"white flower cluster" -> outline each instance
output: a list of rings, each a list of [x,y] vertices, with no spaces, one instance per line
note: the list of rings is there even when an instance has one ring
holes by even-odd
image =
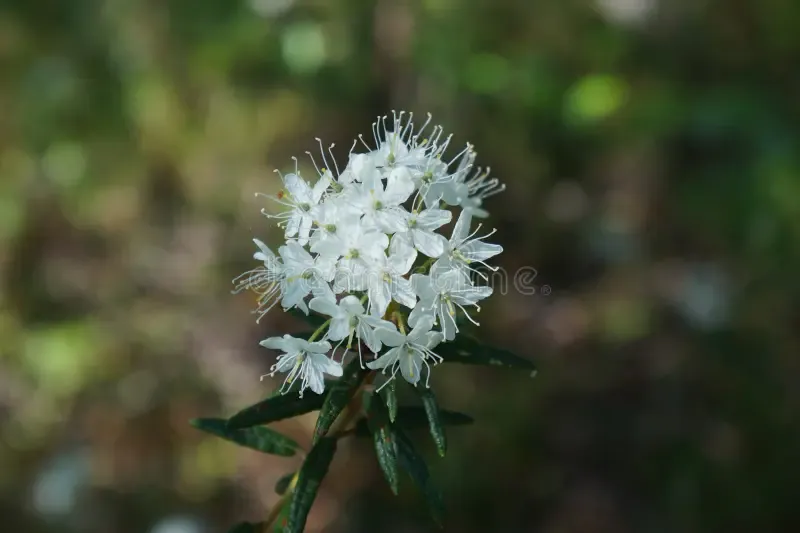
[[[490,178],[488,170],[472,167],[476,155],[469,144],[448,163],[441,159],[451,140],[438,125],[425,136],[431,117],[416,132],[412,115],[401,112],[373,123],[374,149],[359,137],[367,153],[354,153],[354,143],[346,169],[330,168],[323,149],[321,169],[311,157],[317,176],[311,184],[301,177],[295,158],[295,172],[281,176],[285,188],[270,198],[285,209],[277,215],[262,211],[267,217],[278,219],[285,232],[286,243],[274,254],[263,242],[253,239],[260,250],[253,257],[264,264],[236,279],[237,290],[252,289],[259,295],[259,319],[279,302],[284,309],[298,308],[308,315],[309,309],[330,318],[308,341],[286,335],[262,340],[262,346],[283,351],[269,373],[288,372],[281,391],[285,391],[300,377],[300,395],[307,387],[318,394],[324,391],[323,374],[340,377],[343,368],[334,356],[336,349],[346,342],[344,351],[357,350],[363,367],[362,345],[376,356],[366,366],[390,374],[390,381],[399,371],[408,382],[417,385],[425,366],[429,378],[431,365],[442,361],[432,350],[440,343],[454,339],[458,330],[456,317],[459,310],[474,323],[466,308],[491,295],[491,287],[473,285],[471,276],[478,264],[494,270],[484,262],[502,251],[502,246],[483,242],[491,234],[475,237],[481,226],[470,233],[471,219],[488,216],[481,206],[485,198],[504,189],[497,179]],[[453,213],[445,207],[461,208],[449,239],[436,231],[452,221]]]

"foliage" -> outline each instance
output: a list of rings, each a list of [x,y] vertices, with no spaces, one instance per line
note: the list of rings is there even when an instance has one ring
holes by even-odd
[[[232,413],[262,397],[273,384],[257,379],[273,362],[253,344],[265,330],[290,331],[297,323],[281,314],[250,324],[248,298],[230,298],[230,277],[248,266],[251,233],[276,230],[260,216],[252,191],[275,192],[288,156],[315,149],[314,135],[336,143],[335,155],[345,158],[350,140],[376,114],[395,108],[428,111],[480,148],[480,155],[508,185],[508,193],[490,204],[503,247],[508,291],[482,311],[481,339],[501,344],[540,367],[536,382],[499,369],[470,365],[448,367],[436,389],[440,405],[468,412],[493,431],[472,430],[456,442],[449,433],[447,460],[429,464],[449,503],[448,524],[453,531],[798,531],[796,496],[800,491],[800,397],[797,393],[800,150],[797,63],[800,52],[800,3],[788,0],[749,2],[674,0],[547,2],[511,0],[340,1],[260,0],[157,1],[83,0],[26,2],[0,2],[0,102],[5,103],[0,128],[0,503],[7,530],[31,533],[160,533],[183,516],[182,531],[222,531],[237,520],[263,521],[259,487],[269,487],[301,460],[248,451],[185,425],[188,418]],[[372,488],[385,482],[377,461],[367,457],[352,464],[357,481],[318,494],[321,528],[352,533],[424,528],[400,476],[400,497]],[[411,437],[428,433],[426,415],[405,386],[392,397],[387,386],[379,395],[416,411]],[[270,425],[302,445],[310,443],[314,413]],[[536,269],[533,291],[517,292],[512,277],[522,264]],[[436,453],[419,441],[425,458]]]
[[[374,371],[369,372],[362,368],[357,356],[346,367],[343,375],[322,396],[309,391],[302,397],[294,394],[276,395],[242,410],[228,419],[199,419],[191,422],[196,428],[241,445],[266,453],[286,456],[294,454],[298,446],[292,439],[262,425],[319,409],[313,444],[298,472],[285,475],[276,484],[275,491],[283,497],[265,522],[257,527],[273,528],[275,532],[302,533],[307,517],[335,454],[338,440],[349,435],[371,436],[378,462],[393,493],[399,492],[398,470],[406,471],[424,496],[434,519],[442,526],[444,518],[443,500],[439,490],[434,486],[424,459],[415,448],[406,431],[428,426],[440,456],[444,457],[446,449],[445,427],[473,423],[468,415],[440,409],[432,391],[421,383],[414,388],[423,406],[396,406],[392,418],[385,398],[363,388],[363,384],[370,381]],[[507,352],[481,345],[473,340],[459,347],[459,361],[469,364],[493,364],[486,354],[503,353],[508,366],[528,368],[530,363]],[[233,527],[233,531],[247,531],[256,526],[245,522]],[[386,398],[396,397],[395,389],[386,387]],[[308,321],[311,325],[316,322],[312,316]]]

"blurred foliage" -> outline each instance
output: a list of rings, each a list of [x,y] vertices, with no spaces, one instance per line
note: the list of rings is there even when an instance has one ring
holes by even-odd
[[[444,366],[434,379],[442,404],[476,415],[475,426],[451,432],[446,460],[425,448],[444,487],[448,531],[625,532],[798,531],[800,514],[793,498],[800,492],[800,145],[800,3],[792,0],[419,0],[170,0],[5,0],[0,3],[0,355],[0,509],[11,532],[214,532],[243,517],[257,523],[276,500],[272,486],[292,465],[207,438],[186,424],[191,417],[228,414],[271,393],[257,378],[272,361],[256,340],[299,327],[292,318],[275,312],[256,326],[248,295],[230,296],[230,279],[250,266],[251,235],[277,242],[252,193],[276,190],[272,168],[286,169],[321,137],[345,159],[351,139],[392,108],[429,112],[461,142],[471,141],[509,190],[489,203],[506,271],[534,267],[536,295],[509,288],[488,301],[480,319],[485,339],[536,359],[540,370],[535,380],[501,369]],[[341,448],[308,521],[308,531],[421,531],[431,528],[420,500],[390,494],[366,442]],[[279,428],[301,444],[310,443],[313,418]]]

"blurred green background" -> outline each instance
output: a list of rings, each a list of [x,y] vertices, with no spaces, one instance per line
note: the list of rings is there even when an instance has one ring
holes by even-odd
[[[511,290],[488,300],[481,315],[483,338],[538,361],[538,377],[493,368],[439,367],[433,378],[443,406],[473,413],[477,425],[450,431],[450,451],[444,460],[425,447],[449,506],[448,531],[575,533],[633,532],[800,531],[800,40],[800,3],[793,0],[470,0],[3,0],[0,5],[0,509],[5,532],[214,533],[241,519],[259,520],[276,500],[273,483],[298,463],[252,452],[199,433],[186,423],[194,416],[224,416],[269,394],[276,383],[257,379],[275,359],[257,340],[302,327],[276,309],[256,326],[251,295],[230,295],[231,278],[252,266],[253,235],[275,246],[281,240],[253,193],[278,190],[273,168],[292,168],[290,157],[316,148],[314,136],[336,144],[340,163],[357,133],[369,134],[375,116],[397,108],[432,114],[461,145],[468,140],[509,190],[487,203],[505,251],[496,262],[510,272],[526,265],[537,270],[535,295]],[[394,498],[385,486],[368,442],[343,445],[309,519],[308,531],[409,533],[435,530],[410,482]],[[277,424],[289,435],[308,443],[314,417]]]

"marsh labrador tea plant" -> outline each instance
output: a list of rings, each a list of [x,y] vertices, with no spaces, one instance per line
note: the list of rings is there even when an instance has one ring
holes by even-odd
[[[442,363],[492,364],[532,369],[531,363],[506,351],[484,345],[460,330],[467,321],[476,326],[479,303],[493,293],[484,271],[497,269],[487,262],[502,251],[502,247],[486,241],[495,231],[483,232],[472,220],[488,217],[482,200],[505,189],[487,170],[474,166],[475,152],[469,143],[448,161],[445,154],[453,138],[428,119],[417,129],[412,115],[402,112],[378,119],[372,126],[373,146],[361,136],[353,143],[347,164],[340,172],[330,148],[311,158],[315,171],[310,181],[301,176],[296,158],[294,172],[281,175],[283,188],[262,212],[284,229],[285,243],[275,252],[255,238],[257,267],[235,278],[236,291],[252,291],[258,296],[258,319],[277,305],[302,318],[314,329],[306,335],[269,337],[259,344],[279,355],[268,376],[282,375],[282,384],[276,394],[226,419],[210,418],[192,421],[197,428],[265,453],[291,456],[301,449],[299,444],[265,425],[286,418],[319,410],[313,441],[301,467],[280,480],[275,489],[283,497],[262,522],[237,524],[232,532],[274,531],[300,533],[341,438],[348,436],[372,438],[379,464],[393,493],[398,493],[399,471],[406,471],[421,490],[437,523],[443,520],[442,498],[430,480],[427,465],[408,437],[413,430],[428,427],[440,456],[446,453],[445,427],[472,423],[470,416],[440,409],[430,386],[430,374]],[[419,398],[418,405],[398,406],[397,387],[404,380]],[[455,219],[449,234],[441,231]]]

